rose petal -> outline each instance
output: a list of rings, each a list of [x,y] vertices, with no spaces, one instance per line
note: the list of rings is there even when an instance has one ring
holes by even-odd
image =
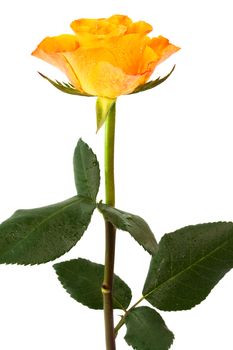
[[[146,78],[142,75],[129,75],[124,73],[124,71],[119,68],[112,65],[107,62],[100,62],[95,66],[94,66],[91,72],[92,79],[88,81],[88,85],[89,86],[85,85],[85,90],[92,94],[97,96],[101,96],[111,98],[115,98],[121,95],[128,94],[135,90],[139,85],[144,84]]]
[[[162,62],[174,53],[181,49],[180,48],[170,43],[169,40],[161,36],[160,36],[156,38],[152,38],[150,43],[149,45],[160,58],[157,64],[159,64]]]
[[[136,87],[145,82],[145,76],[140,74],[134,75],[126,74],[117,64],[115,57],[112,52],[105,48],[95,48],[89,49],[81,48],[76,51],[69,53],[65,53],[66,58],[67,58],[78,76],[83,90],[89,94],[99,96],[114,98],[120,95],[132,92]],[[95,60],[92,58],[95,57]]]
[[[141,34],[128,34],[118,38],[114,41],[108,44],[108,48],[112,53],[115,57],[116,62],[116,66],[122,69],[126,73],[130,75],[139,74],[141,73],[141,69],[140,69],[142,61],[143,54],[147,44],[150,40],[149,38]]]
[[[129,26],[126,33],[128,34],[133,33],[137,33],[146,34],[152,31],[153,29],[153,27],[149,24],[143,21],[140,21],[133,23],[130,25]]]
[[[111,23],[118,25],[123,25],[127,27],[128,27],[132,24],[132,20],[127,16],[123,15],[114,15],[110,17],[107,20]]]
[[[112,23],[105,19],[79,19],[81,20],[76,20],[72,22],[70,26],[77,36],[79,41],[80,45],[84,47],[95,47],[102,46],[106,43],[104,41],[111,39],[112,37],[116,37],[122,35],[127,31],[127,27],[123,25],[117,25]]]
[[[140,73],[146,75],[146,79],[147,81],[152,74],[160,59],[160,55],[159,57],[157,54],[151,47],[147,46],[144,51],[141,60],[141,64],[139,68]]]
[[[45,38],[32,53],[32,55],[37,57],[55,66],[67,75],[67,76],[76,88],[83,91],[80,84],[79,80],[72,66],[63,53],[67,52],[71,52],[75,51],[79,48],[79,44],[75,36],[71,35],[59,35],[61,36],[49,37]]]

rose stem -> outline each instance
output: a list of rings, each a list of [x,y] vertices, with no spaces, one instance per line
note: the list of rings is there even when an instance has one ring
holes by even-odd
[[[116,231],[114,226],[109,222],[105,220],[105,232],[106,236],[105,241],[105,260],[104,279],[102,288],[104,309],[105,328],[106,346],[106,350],[116,350],[115,341],[114,327],[113,306],[112,292],[113,280],[114,268],[115,248],[115,239]],[[114,172],[114,149],[115,127],[115,123],[116,101],[112,106],[106,121],[105,126],[105,188],[106,204],[113,206],[115,205],[115,195]]]

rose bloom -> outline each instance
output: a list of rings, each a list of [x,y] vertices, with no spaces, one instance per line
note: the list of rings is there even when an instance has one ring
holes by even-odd
[[[46,37],[38,46],[32,55],[40,58],[55,66],[65,73],[73,86],[81,92],[91,95],[96,96],[112,98],[133,92],[138,86],[143,84],[149,79],[155,68],[159,64],[172,54],[179,50],[179,48],[170,43],[169,40],[161,36],[150,38],[147,34],[153,30],[152,26],[144,21],[134,22],[127,16],[119,15],[114,15],[106,19],[81,19],[73,21],[71,25],[74,34],[65,34],[53,37]]]

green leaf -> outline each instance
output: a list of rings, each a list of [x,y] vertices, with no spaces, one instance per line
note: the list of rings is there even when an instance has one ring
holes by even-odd
[[[18,210],[7,220],[0,225],[0,263],[19,264],[39,264],[54,260],[70,250],[79,240],[88,226],[94,209],[96,205],[84,198],[77,196],[62,202],[42,208],[23,210]]]
[[[219,281],[233,266],[233,223],[218,222],[214,223],[202,224],[186,227],[164,236],[159,244],[158,252],[152,259],[148,275],[144,287],[143,294],[148,301],[154,306],[162,310],[169,311],[184,310],[189,309],[198,304],[206,298],[212,289]]]
[[[156,80],[148,82],[148,83],[138,86],[131,94],[135,94],[136,93],[145,91],[153,88],[159,85],[167,80],[173,72],[175,68],[175,65],[174,65],[171,71],[165,76],[163,78],[159,77]]]
[[[117,209],[112,207],[105,204],[99,203],[98,208],[101,212],[106,220],[112,223],[116,228],[129,232],[136,241],[146,250],[152,255],[156,253],[158,246],[155,238],[150,228],[146,222],[140,217]]]
[[[54,265],[55,270],[61,283],[72,298],[86,306],[93,309],[103,309],[103,298],[101,289],[102,287],[104,275],[104,266],[99,264],[94,263],[80,258],[59,263]],[[131,290],[118,276],[114,275],[113,292],[114,309],[126,309],[131,301]]]
[[[112,99],[104,97],[98,97],[96,101],[96,113],[97,131],[95,132],[98,132],[101,127],[102,127],[108,116],[111,110],[114,106],[116,102],[116,99]]]
[[[126,317],[126,322],[127,332],[125,338],[126,342],[130,345],[135,349],[140,350],[165,350],[169,349],[173,342],[174,336],[172,332],[167,328],[165,323],[161,316],[154,310],[148,307],[143,306],[131,310]]]
[[[59,90],[63,92],[68,94],[82,96],[89,97],[93,97],[93,96],[80,91],[73,86],[72,84],[68,83],[61,82],[57,81],[54,81],[43,74],[39,72],[38,72],[40,75],[42,77],[52,84],[55,87]]]
[[[89,146],[80,139],[75,150],[73,159],[75,179],[76,187],[79,195],[89,198],[95,201],[99,189],[100,181],[100,173],[99,164],[96,156],[93,152]]]

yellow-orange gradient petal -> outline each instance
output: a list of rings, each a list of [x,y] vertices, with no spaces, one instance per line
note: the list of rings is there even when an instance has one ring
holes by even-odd
[[[126,74],[116,63],[115,57],[108,49],[102,48],[97,48],[89,49],[82,48],[72,53],[65,53],[65,55],[73,67],[80,81],[80,83],[84,91],[91,95],[113,98],[117,97],[117,96],[131,92],[139,85],[145,81],[145,77],[139,74],[135,75]]]
[[[145,75],[147,81],[152,74],[160,58],[153,50],[151,47],[147,46],[144,51],[142,56],[141,61],[139,68],[139,71],[140,73]]]
[[[127,74],[132,75],[141,73],[141,69],[140,69],[142,61],[143,54],[148,42],[150,42],[150,39],[144,35],[140,34],[128,34],[118,38],[113,42],[109,43],[108,47],[109,49],[115,57],[116,62],[116,66],[120,68]]]
[[[114,15],[110,17],[107,20],[111,23],[118,25],[124,25],[125,27],[129,27],[132,23],[132,21],[128,16],[122,15]]]
[[[128,75],[123,72],[120,68],[114,66],[107,62],[99,62],[91,68],[91,75],[92,79],[87,82],[84,87],[85,91],[89,91],[89,93],[98,96],[106,97],[111,98],[115,98],[121,95],[128,94],[135,90],[137,87],[145,82],[145,77],[140,75]]]
[[[127,31],[127,27],[123,25],[117,25],[112,23],[105,19],[79,19],[81,20],[76,20],[72,22],[70,26],[77,36],[80,44],[82,46],[88,47],[92,46],[94,47],[102,45],[104,41],[111,40],[112,37],[116,37],[122,35]]]
[[[126,34],[137,33],[146,34],[152,31],[153,29],[153,27],[149,24],[143,21],[139,21],[139,22],[132,23],[128,28]]]
[[[157,64],[161,63],[162,62],[174,53],[181,49],[180,48],[170,43],[169,40],[161,36],[160,36],[156,38],[152,38],[150,43],[149,45],[160,58]]]
[[[64,34],[58,36],[45,38],[39,45],[38,47],[42,48],[46,53],[54,53],[68,51],[72,51],[76,50],[79,46],[79,44],[74,35]]]
[[[75,87],[81,90],[81,86],[78,78],[75,72],[67,59],[64,55],[65,52],[71,52],[75,51],[79,48],[79,44],[75,36],[71,35],[59,35],[61,36],[49,37],[45,38],[32,53],[32,55],[37,57],[53,65],[59,69],[66,74]]]

